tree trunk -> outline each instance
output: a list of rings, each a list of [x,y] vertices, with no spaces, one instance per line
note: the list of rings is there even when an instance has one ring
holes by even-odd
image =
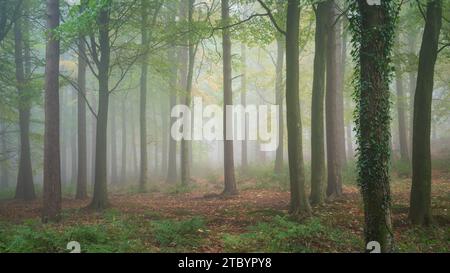
[[[319,204],[323,202],[324,193],[323,190],[323,185],[325,178],[325,152],[324,121],[324,109],[325,87],[326,63],[327,27],[328,21],[328,13],[330,2],[321,2],[317,5],[316,14],[315,52],[314,66],[311,117],[311,194],[310,198],[311,204]]]
[[[168,126],[169,117],[168,119],[169,114],[167,109],[167,105],[165,102],[165,97],[161,96],[161,124],[162,128],[161,132],[162,136],[162,153],[161,158],[162,156],[161,162],[162,160],[161,167],[161,174],[167,174],[168,164],[168,137],[169,137],[168,133],[169,129]]]
[[[397,101],[398,123],[399,137],[399,141],[401,160],[409,162],[408,142],[407,138],[406,117],[405,111],[406,111],[405,99],[404,91],[403,78],[400,65],[397,61],[395,68],[396,81]]]
[[[18,94],[19,100],[18,104],[19,116],[20,140],[20,154],[18,172],[16,190],[15,199],[31,200],[36,199],[33,180],[29,131],[30,133],[30,112],[31,110],[30,89],[28,81],[25,77],[30,77],[29,72],[25,76],[24,65],[24,61],[28,62],[30,60],[24,60],[24,40],[22,30],[23,19],[19,18],[14,25],[15,43],[15,54],[16,76]],[[29,48],[27,50],[29,54]]]
[[[91,185],[92,187],[95,183],[95,163],[96,153],[95,155],[96,147],[96,135],[97,119],[98,118],[93,115],[91,117],[91,156],[90,154],[91,160],[91,173],[90,177],[91,181]],[[97,98],[94,92],[92,92],[92,104],[90,105],[96,105],[97,103]]]
[[[359,0],[358,4],[360,16],[358,32],[363,34],[358,41],[360,45],[359,58],[360,87],[358,89],[357,105],[359,105],[357,121],[359,127],[358,142],[359,146],[358,171],[358,182],[361,188],[363,198],[365,217],[365,239],[366,243],[373,241],[380,243],[382,252],[391,252],[393,245],[393,239],[390,206],[391,208],[389,165],[390,159],[390,111],[389,72],[388,68],[392,41],[387,41],[392,34],[386,34],[386,30],[380,27],[394,28],[394,18],[390,16],[393,12],[388,10],[388,4],[384,2],[379,6],[369,6],[365,0]]]
[[[9,187],[9,173],[8,168],[7,147],[7,141],[6,137],[7,131],[7,127],[2,123],[0,128],[1,128],[0,132],[1,136],[0,135],[1,141],[1,151],[4,156],[5,154],[5,158],[1,161],[0,162],[0,170],[1,174],[0,179],[0,187],[1,189],[5,189]]]
[[[140,91],[140,119],[139,117],[140,125],[140,167],[139,190],[143,193],[146,189],[146,185],[148,178],[147,176],[148,172],[147,137],[147,123],[146,116],[147,94],[148,63],[148,54],[146,49],[145,51],[141,66]],[[141,45],[144,49],[148,46],[149,40],[147,25],[148,25],[148,8],[147,4],[145,0],[142,1],[141,34]]]
[[[344,109],[344,94],[346,62],[347,55],[346,38],[345,29],[343,29],[343,25],[346,19],[344,15],[344,18],[339,19],[336,24],[336,32],[337,36],[336,51],[339,63],[338,69],[337,88],[337,115],[338,127],[337,125],[338,133],[338,152],[340,156],[339,164],[340,164],[339,168],[342,170],[347,164],[346,149],[345,132]],[[335,11],[338,17],[339,17],[342,12],[336,3]],[[341,183],[342,185],[342,178]]]
[[[101,54],[98,74],[99,88],[99,97],[98,114],[96,130],[96,147],[95,170],[95,180],[93,198],[89,208],[101,210],[108,206],[107,185],[107,131],[108,115],[109,93],[109,76],[110,54],[109,17],[109,6],[108,6],[101,9],[98,16],[99,32],[99,45]]]
[[[121,115],[122,113],[121,122],[122,120],[121,129],[122,133],[121,134],[121,171],[120,180],[121,184],[126,184],[127,180],[127,159],[128,161],[127,154],[127,126],[126,128],[127,120],[126,98],[123,98],[121,104]]]
[[[241,63],[242,67],[241,86],[241,91],[240,95],[241,105],[245,108],[247,104],[247,50],[246,46],[242,42],[241,47]],[[244,122],[243,126],[245,130],[244,133],[244,140],[242,141],[241,152],[241,169],[244,174],[248,169],[248,129],[249,131],[248,124],[248,119],[246,115],[244,117]]]
[[[230,30],[226,28],[222,30],[222,39],[223,43],[222,47],[223,51],[223,82],[224,94],[223,123],[224,145],[224,186],[223,195],[234,195],[238,194],[235,177],[234,159],[233,140],[228,140],[227,135],[228,125],[233,123],[227,118],[227,106],[233,105],[232,82],[231,46]],[[230,7],[229,4],[229,0],[221,0],[221,6],[222,20],[225,24],[229,24],[230,19],[229,12]]]
[[[84,58],[86,49],[83,39],[79,39],[78,44],[78,49],[79,53],[78,60],[78,124],[78,169],[77,180],[76,199],[85,199],[87,196],[87,151],[86,144],[87,146],[86,123],[86,103],[85,99],[86,93],[86,74],[87,64]]]
[[[170,184],[175,184],[177,181],[177,161],[176,157],[177,151],[177,143],[174,138],[170,134],[171,129],[176,120],[176,118],[170,116],[171,109],[176,106],[177,102],[177,77],[178,71],[177,58],[175,50],[171,50],[169,58],[171,66],[170,93],[170,97],[169,101],[170,101],[168,114],[170,117],[170,122],[168,130],[169,134],[169,143],[168,164],[166,182]]]
[[[191,160],[190,156],[192,148],[192,144],[190,140],[183,139],[181,142],[181,181],[183,185],[187,185],[191,178]],[[193,76],[195,60],[195,45],[193,40],[191,36],[189,36],[188,45],[188,70],[186,80],[186,84],[185,105],[191,108],[191,96],[192,90]],[[195,0],[189,0],[188,7],[188,16],[189,30],[193,24],[193,20],[194,4]],[[193,117],[189,116],[187,122],[192,124],[192,118]]]
[[[408,73],[409,87],[408,85],[409,93],[409,132],[408,145],[409,157],[412,158],[412,153],[413,131],[414,109],[414,99],[416,87],[417,79],[417,73],[412,67],[414,67],[416,62],[415,56],[416,56],[417,33],[415,30],[408,34],[408,38],[409,52],[410,56],[408,60],[408,64],[411,68],[410,72]]]
[[[289,168],[291,197],[290,208],[290,213],[297,214],[303,213],[310,214],[311,209],[305,193],[305,177],[302,142],[302,128],[299,95],[299,38],[300,0],[288,0],[286,31],[286,108],[287,114],[288,146]]]
[[[110,162],[111,170],[111,184],[113,185],[117,185],[118,183],[118,172],[117,165],[118,167],[117,160],[118,162],[117,149],[117,112],[118,114],[117,107],[115,97],[111,97],[111,113],[110,117],[111,127],[110,133],[111,132],[110,142],[111,152]]]
[[[47,0],[47,26],[48,30],[46,52],[45,85],[45,124],[44,147],[44,173],[42,221],[44,222],[59,220],[61,209],[61,183],[60,160],[60,132],[59,128],[60,124],[59,107],[59,71],[60,49],[60,43],[57,37],[53,35],[52,31],[59,27],[59,0]]]
[[[283,73],[285,53],[285,42],[282,36],[277,35],[277,52],[276,75],[276,88],[275,92],[276,100],[276,105],[278,105],[279,116],[278,133],[279,144],[276,151],[276,156],[275,163],[274,172],[278,174],[282,173],[283,169],[284,155],[284,106],[283,83]]]
[[[328,29],[327,52],[326,94],[326,132],[327,154],[327,167],[328,173],[326,194],[328,199],[333,199],[342,195],[342,177],[341,172],[342,162],[342,155],[340,154],[342,151],[340,133],[339,126],[340,128],[339,114],[340,116],[339,105],[340,96],[339,93],[340,63],[338,51],[338,44],[339,36],[336,21],[338,17],[335,1],[331,0],[328,7]],[[345,148],[345,143],[343,145]]]
[[[426,225],[430,224],[432,216],[431,213],[431,160],[430,143],[431,125],[432,97],[434,85],[434,73],[436,61],[438,53],[439,39],[442,23],[442,0],[428,1],[425,27],[419,58],[419,66],[414,105],[413,153],[412,160],[413,171],[411,192],[409,217],[413,224]]]

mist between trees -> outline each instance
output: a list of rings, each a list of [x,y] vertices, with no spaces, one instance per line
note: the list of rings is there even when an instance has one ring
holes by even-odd
[[[441,224],[436,230],[448,228],[448,213],[443,215],[440,206],[450,208],[449,197],[434,196],[434,190],[448,184],[450,170],[445,162],[450,162],[450,23],[450,2],[439,0],[418,1],[270,0],[94,0],[64,1],[0,0],[0,199],[0,220],[13,198],[26,209],[28,201],[38,200],[39,218],[44,222],[58,222],[67,199],[81,200],[77,206],[100,212],[112,207],[122,193],[132,200],[135,193],[150,200],[167,188],[180,186],[192,196],[225,200],[246,196],[246,191],[259,191],[252,196],[285,192],[286,213],[301,222],[318,217],[329,204],[339,206],[344,199],[361,208],[361,236],[365,244],[372,241],[380,242],[382,252],[396,251],[396,220],[401,218],[411,226]],[[275,187],[259,193],[262,179]],[[407,209],[400,213],[394,210],[398,201]],[[398,196],[410,196],[406,201]]]

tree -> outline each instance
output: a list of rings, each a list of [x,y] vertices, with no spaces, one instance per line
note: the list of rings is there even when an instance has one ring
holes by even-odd
[[[7,189],[9,185],[9,181],[8,160],[7,140],[6,136],[7,132],[7,127],[3,122],[1,123],[0,124],[0,145],[1,143],[0,156],[0,187],[2,189]]]
[[[241,60],[242,70],[241,75],[242,73],[241,80],[241,105],[246,108],[247,102],[247,48],[245,44],[241,44]],[[248,133],[247,134],[248,124],[248,120],[245,115],[244,120],[245,136],[242,142],[241,153],[241,168],[244,173],[248,170],[248,143],[247,139]]]
[[[438,54],[439,38],[442,25],[442,0],[430,0],[427,4],[426,21],[419,58],[419,65],[414,104],[413,150],[412,155],[412,162],[413,170],[409,217],[413,224],[426,225],[431,223],[431,163],[430,141],[431,129],[431,114],[432,98],[434,82],[434,69]]]
[[[277,148],[276,153],[274,172],[280,174],[283,168],[284,150],[284,116],[283,118],[284,110],[283,79],[283,73],[285,53],[285,42],[282,35],[278,33],[276,40],[277,42],[277,50],[276,73],[275,91],[276,101],[276,105],[279,105],[278,112],[279,119],[278,130],[278,134],[279,144]]]
[[[358,77],[355,81],[356,120],[358,143],[358,183],[361,189],[363,199],[365,220],[365,227],[364,231],[366,243],[377,241],[381,246],[381,252],[391,252],[393,245],[393,237],[391,215],[390,177],[389,173],[390,151],[390,114],[389,85],[391,77],[391,53],[398,9],[397,1],[381,1],[381,5],[370,5],[364,0],[360,0],[350,4],[350,13],[355,15],[350,20],[350,27],[354,36],[352,40],[354,48],[353,57],[356,64],[356,73]]]
[[[148,168],[147,147],[147,122],[146,118],[147,92],[148,62],[148,52],[145,52],[142,61],[141,66],[140,89],[140,104],[139,108],[140,110],[139,114],[140,128],[140,167],[139,190],[142,192],[144,192],[146,188]],[[141,45],[144,49],[148,45],[149,41],[148,28],[147,30],[148,20],[148,5],[146,0],[141,0]]]
[[[288,146],[289,168],[291,196],[290,211],[293,214],[310,214],[310,206],[305,194],[305,177],[302,142],[302,127],[300,110],[299,91],[299,40],[300,0],[288,0],[286,28],[286,108],[287,114]]]
[[[31,158],[30,139],[30,119],[32,90],[30,88],[29,78],[31,77],[30,50],[28,39],[29,33],[27,32],[23,36],[23,25],[25,14],[24,10],[20,10],[20,17],[16,21],[14,25],[16,78],[18,94],[19,126],[20,130],[20,155],[18,172],[15,199],[31,200],[35,199],[35,192],[34,188]],[[27,30],[29,28],[25,26]]]
[[[224,99],[223,129],[224,139],[224,188],[223,195],[234,195],[238,194],[235,177],[234,163],[233,140],[228,140],[227,135],[228,125],[232,123],[228,120],[227,113],[227,106],[233,105],[232,88],[232,75],[231,52],[231,41],[229,28],[225,28],[222,30],[223,68],[223,77]],[[230,9],[229,0],[221,0],[221,6],[222,20],[225,25],[230,21],[229,10]]]
[[[47,0],[47,26],[48,30],[46,52],[45,83],[45,125],[44,148],[44,175],[43,198],[42,221],[46,222],[60,219],[61,203],[61,182],[60,161],[59,108],[59,75],[60,43],[59,38],[54,32],[59,25],[60,14],[59,13],[59,0]]]
[[[79,38],[78,45],[78,49],[79,53],[78,58],[78,74],[77,78],[78,92],[78,100],[77,98],[78,106],[78,130],[77,134],[78,144],[78,171],[77,178],[76,199],[85,199],[87,196],[87,145],[86,122],[86,103],[85,99],[86,95],[86,74],[87,66],[86,61],[84,57],[86,53],[85,43]]]
[[[339,109],[340,91],[340,49],[339,37],[338,18],[336,3],[332,0],[328,5],[328,11],[327,15],[328,21],[328,29],[327,48],[326,52],[327,56],[326,91],[326,133],[327,155],[327,167],[328,173],[326,194],[328,199],[333,199],[342,195],[342,176],[341,172],[342,166],[342,151],[345,150],[345,143],[341,143],[340,127],[341,125],[339,117],[340,113]]]
[[[310,198],[311,204],[319,204],[323,202],[323,184],[325,177],[325,157],[324,116],[325,79],[326,66],[327,36],[328,13],[330,1],[318,3],[316,10],[316,22],[315,45],[314,71],[313,82],[311,120],[311,194]]]
[[[99,95],[96,132],[95,172],[95,178],[93,198],[91,202],[90,207],[94,209],[103,209],[108,206],[107,185],[107,126],[108,116],[109,94],[109,81],[110,59],[111,48],[109,30],[111,5],[111,1],[106,1],[99,9],[97,18],[99,41],[98,49],[100,52],[100,57],[98,57],[96,52],[91,52],[94,54],[95,62],[97,63],[98,73]],[[96,48],[97,46],[93,41],[90,48]]]
[[[0,42],[1,42],[5,39],[12,28],[15,22],[18,18],[22,16],[21,12],[23,8],[24,0],[9,1],[5,0],[1,0],[0,3]]]
[[[191,98],[193,78],[195,60],[196,50],[196,45],[194,40],[192,31],[193,23],[194,4],[195,0],[189,0],[188,5],[188,18],[189,32],[190,34],[188,40],[188,71],[186,80],[186,84],[185,105],[189,107],[191,106]],[[181,144],[181,181],[183,185],[187,185],[191,178],[191,164],[192,164],[190,156],[192,153],[192,142],[188,140],[182,139]],[[186,122],[192,124],[190,115]]]
[[[406,111],[406,107],[404,89],[403,74],[402,72],[400,60],[399,61],[400,56],[397,56],[397,60],[395,62],[396,91],[397,99],[398,126],[399,134],[400,153],[402,161],[409,162],[408,142],[407,131]],[[398,39],[398,45],[400,48],[400,39]]]

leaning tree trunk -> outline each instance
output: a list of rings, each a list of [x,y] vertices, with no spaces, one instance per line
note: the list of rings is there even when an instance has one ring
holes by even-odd
[[[110,54],[109,18],[109,7],[105,7],[99,12],[98,21],[100,26],[99,31],[99,45],[101,54],[98,72],[99,92],[99,99],[97,119],[96,134],[95,170],[95,180],[93,198],[89,208],[100,210],[104,209],[108,206],[107,185],[107,130],[108,116],[109,94],[109,76]]]
[[[291,197],[290,206],[290,213],[295,214],[310,214],[311,209],[305,193],[305,177],[302,142],[302,129],[299,94],[299,38],[300,0],[288,0],[286,31],[286,108],[287,114],[288,146],[289,168]]]
[[[19,100],[18,104],[19,116],[20,140],[20,154],[18,172],[15,199],[32,200],[36,198],[34,188],[33,179],[31,157],[30,139],[29,135],[30,129],[30,113],[31,109],[30,88],[25,78],[24,63],[24,42],[22,30],[23,19],[19,18],[15,23],[14,27],[15,41],[15,54],[16,76],[18,94]],[[31,76],[27,72],[27,77]]]
[[[42,220],[44,222],[59,220],[61,209],[61,183],[60,160],[60,120],[59,113],[59,71],[60,49],[60,43],[57,36],[54,35],[52,31],[58,28],[60,16],[59,13],[59,0],[47,0],[47,24],[48,30],[46,52],[45,85],[45,124],[44,147],[44,166],[43,197]]]
[[[432,97],[434,85],[434,71],[438,53],[439,39],[442,23],[442,0],[428,1],[427,10],[426,21],[419,58],[419,65],[417,82],[414,103],[413,153],[412,161],[413,171],[409,217],[413,224],[430,224],[431,220],[431,160],[430,143],[431,125]]]
[[[78,42],[78,49],[79,53],[78,60],[78,125],[78,172],[77,176],[76,199],[83,199],[87,197],[87,153],[86,116],[86,74],[87,64],[84,57],[86,52],[85,43],[81,37]]]
[[[283,171],[284,151],[284,106],[283,83],[283,73],[285,53],[285,42],[281,35],[277,35],[277,51],[276,74],[275,92],[276,100],[276,105],[278,105],[278,113],[279,119],[278,130],[278,134],[279,144],[276,151],[276,156],[274,170],[275,173],[279,174]]]
[[[326,194],[328,199],[333,199],[342,195],[342,177],[341,173],[342,165],[342,147],[339,145],[346,145],[341,143],[339,115],[339,101],[340,97],[339,93],[340,63],[340,54],[338,54],[338,39],[339,33],[337,32],[336,21],[338,18],[335,1],[333,0],[329,2],[328,11],[328,29],[327,52],[326,94],[326,132],[327,154],[327,167],[328,173]]]
[[[231,46],[230,30],[226,28],[222,30],[223,50],[223,77],[224,99],[223,129],[224,141],[224,188],[223,195],[235,195],[238,193],[236,184],[234,163],[233,140],[227,140],[227,132],[232,122],[228,120],[227,113],[227,106],[233,105],[232,82]],[[224,24],[228,24],[230,20],[229,11],[230,7],[229,4],[229,0],[222,0],[221,3],[222,20]]]
[[[393,239],[391,219],[391,205],[389,169],[390,161],[390,94],[389,90],[390,74],[390,59],[395,23],[393,7],[384,0],[380,6],[369,6],[365,0],[359,0],[356,4],[360,19],[352,19],[351,25],[356,36],[354,44],[359,48],[358,56],[354,58],[358,65],[359,79],[356,94],[357,116],[359,154],[358,161],[358,182],[361,188],[363,199],[365,218],[365,239],[366,243],[373,241],[380,243],[382,252],[391,252],[393,247]]]
[[[325,178],[325,156],[324,121],[324,109],[325,87],[326,59],[327,31],[328,13],[330,2],[321,2],[317,5],[316,14],[315,52],[314,64],[314,68],[311,115],[311,193],[310,200],[312,204],[319,204],[323,202],[324,193],[323,190],[323,185]]]

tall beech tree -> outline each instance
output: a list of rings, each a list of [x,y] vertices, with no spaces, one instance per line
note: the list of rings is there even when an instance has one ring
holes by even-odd
[[[315,44],[314,73],[313,77],[311,117],[311,194],[310,198],[311,204],[319,204],[323,202],[324,193],[323,190],[323,184],[325,180],[325,147],[324,124],[324,109],[325,87],[327,38],[328,16],[329,7],[331,4],[330,0],[325,2],[318,2],[316,9],[316,21]]]
[[[287,114],[288,146],[289,168],[291,197],[290,206],[290,213],[295,214],[309,214],[311,209],[305,193],[305,175],[302,142],[302,127],[299,96],[299,32],[300,10],[300,0],[288,0],[287,10],[286,31],[286,110]]]
[[[140,131],[140,165],[139,188],[140,192],[145,192],[146,188],[148,170],[147,139],[147,120],[146,116],[147,112],[147,96],[148,62],[148,52],[146,51],[143,56],[141,64],[140,87],[139,115]],[[149,35],[147,27],[148,25],[148,15],[149,11],[148,2],[149,1],[143,0],[141,2],[141,45],[144,49],[149,43]]]
[[[326,130],[327,164],[327,174],[328,172],[326,193],[328,199],[333,199],[342,195],[342,153],[345,152],[345,143],[341,143],[341,132],[340,127],[341,125],[339,116],[340,114],[340,83],[339,83],[341,75],[340,70],[340,34],[338,26],[338,11],[335,1],[331,0],[328,4],[328,10],[327,14],[328,22],[327,24],[328,28],[327,47],[326,54],[327,58],[326,71]]]
[[[60,23],[59,0],[47,0],[47,27],[48,31],[47,35],[46,56],[45,79],[45,124],[44,147],[44,169],[43,192],[43,198],[42,221],[45,222],[59,220],[61,209],[61,181],[60,158],[60,131],[59,88],[59,72],[60,50],[60,44],[59,37],[54,34]]]
[[[428,0],[427,7],[425,25],[419,57],[419,64],[417,80],[414,103],[414,115],[412,164],[413,170],[409,217],[413,224],[429,225],[431,221],[431,155],[430,146],[431,124],[432,97],[434,85],[434,70],[438,54],[439,40],[442,24],[442,0]]]
[[[233,123],[227,118],[226,107],[233,104],[232,83],[231,46],[230,30],[226,27],[222,30],[223,68],[223,92],[224,103],[223,107],[224,111],[223,117],[224,151],[224,186],[223,195],[235,195],[238,193],[236,184],[234,162],[233,140],[228,140],[227,135],[228,125]],[[229,23],[230,20],[229,9],[230,11],[229,0],[221,0],[221,7],[222,21],[225,25]]]
[[[32,200],[36,198],[33,181],[33,176],[31,159],[30,136],[30,121],[31,105],[32,91],[30,88],[31,66],[29,41],[29,34],[27,30],[24,34],[24,29],[28,30],[25,20],[27,20],[25,10],[27,7],[24,2],[23,7],[19,12],[20,17],[15,21],[14,28],[14,39],[15,71],[18,96],[19,123],[20,135],[20,153],[15,199]]]
[[[86,61],[84,57],[86,53],[86,46],[82,39],[79,39],[78,44],[78,49],[79,53],[78,60],[78,66],[77,83],[78,87],[77,110],[77,116],[78,128],[77,132],[78,150],[78,166],[76,194],[76,199],[85,199],[87,196],[87,143],[86,120],[86,103],[85,99],[86,95],[86,77],[87,65]]]
[[[190,34],[188,38],[188,69],[186,77],[186,83],[185,90],[186,88],[185,99],[184,104],[189,107],[191,106],[192,94],[192,87],[193,81],[194,69],[196,50],[196,44],[195,37],[193,37],[194,9],[194,4],[195,0],[189,0],[187,4],[188,4],[188,10],[187,14],[188,24],[188,29]],[[182,139],[181,144],[181,181],[183,185],[188,185],[191,178],[191,167],[192,163],[191,159],[192,151],[192,142],[189,140]],[[192,124],[191,116],[189,116],[187,120],[188,123]]]
[[[398,7],[398,1],[381,0],[381,5],[370,5],[364,0],[359,0],[350,4],[350,11],[353,15],[350,19],[350,26],[354,36],[352,40],[354,48],[352,55],[356,63],[355,98],[357,107],[356,114],[356,119],[358,142],[358,183],[361,189],[364,207],[365,223],[364,233],[366,243],[373,241],[380,243],[382,252],[391,252],[393,247],[393,236],[391,218],[391,203],[389,167],[390,163],[390,99],[389,85],[391,78],[391,54]]]

